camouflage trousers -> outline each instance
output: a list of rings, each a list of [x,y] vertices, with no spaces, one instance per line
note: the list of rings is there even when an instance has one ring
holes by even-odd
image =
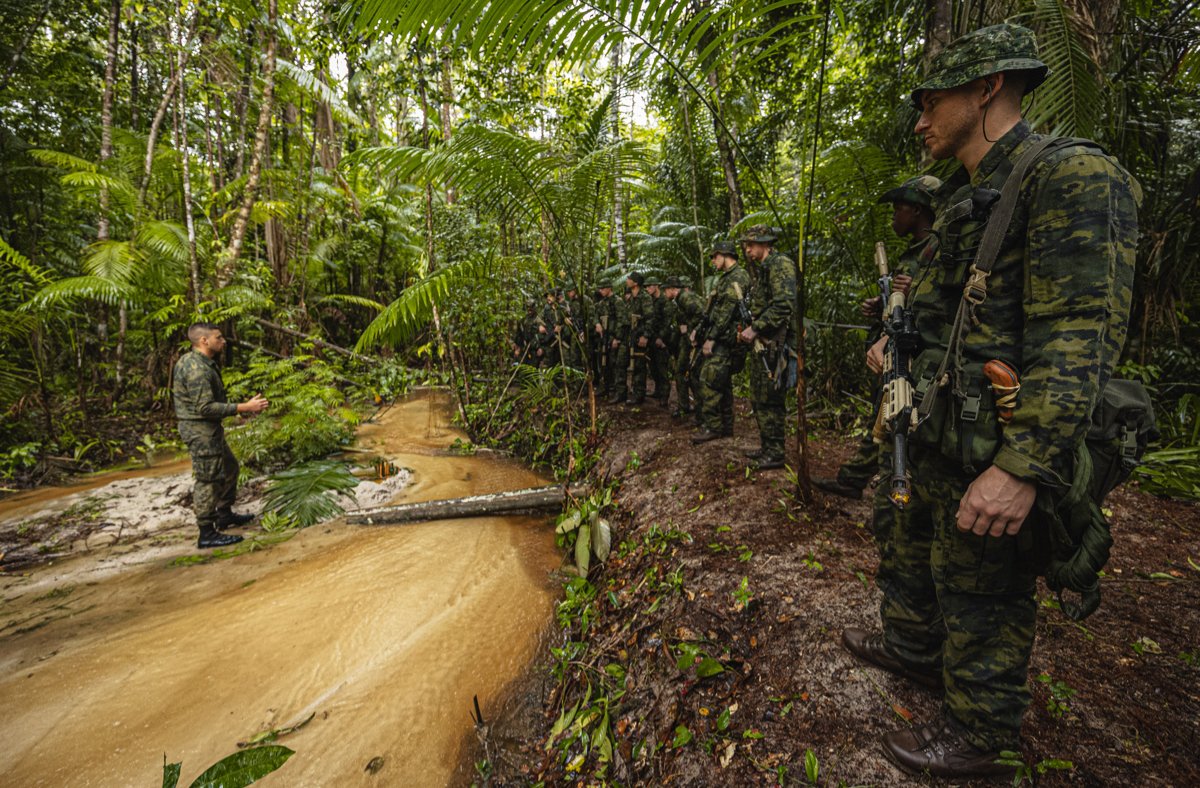
[[[881,467],[881,454],[880,447],[875,443],[870,430],[866,435],[861,439],[854,454],[841,465],[837,474],[837,480],[848,486],[861,490],[865,488]]]
[[[891,509],[885,498],[887,485],[880,483],[875,500],[875,530],[880,539],[881,564],[877,581],[885,597],[881,611],[887,644],[904,662],[923,667],[936,667],[940,653],[944,683],[943,711],[961,725],[972,745],[988,750],[1017,749],[1022,717],[1031,697],[1026,681],[1036,622],[1035,569],[1029,553],[1019,548],[1017,536],[981,537],[959,531],[956,525],[957,506],[971,480],[958,466],[938,456],[913,451],[914,500],[903,514]]]
[[[674,378],[678,406],[681,411],[690,412],[693,407],[693,401],[699,402],[699,389],[700,383],[698,371],[693,375],[690,365],[693,347],[689,341],[681,341],[675,357]]]
[[[733,426],[733,405],[732,382],[733,370],[736,359],[731,352],[718,346],[710,356],[704,357],[699,374],[700,383],[698,400],[699,420],[702,427],[713,433],[727,432],[731,433]]]
[[[214,431],[207,423],[202,427],[196,427],[186,422],[180,422],[180,432],[191,456],[194,482],[193,495],[193,508],[198,527],[215,526],[219,511],[229,511],[235,499],[239,469],[239,464],[224,439],[224,435],[219,426]]]
[[[646,384],[650,371],[653,346],[649,342],[646,348],[638,348],[635,340],[628,352],[628,357],[632,363],[632,368],[630,376],[630,396],[635,397],[644,397],[647,390]]]
[[[673,355],[669,347],[661,348],[655,346],[650,349],[650,374],[655,384],[654,396],[665,403],[669,399],[672,361]]]
[[[627,343],[621,342],[617,348],[613,349],[610,342],[608,351],[609,357],[608,361],[609,371],[609,388],[620,398],[624,398],[628,394],[627,379],[627,373],[629,362],[629,349]]]
[[[760,433],[761,447],[765,455],[776,457],[783,457],[786,432],[786,390],[776,389],[775,382],[770,379],[761,359],[765,356],[751,352],[746,362],[750,365],[750,381],[751,397]]]

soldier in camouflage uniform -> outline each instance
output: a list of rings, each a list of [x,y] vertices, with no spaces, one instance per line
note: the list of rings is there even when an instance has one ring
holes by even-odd
[[[527,299],[525,303],[525,315],[518,323],[517,328],[510,343],[514,360],[518,363],[525,363],[536,364],[537,359],[535,353],[538,342],[536,303],[533,299]]]
[[[628,306],[623,294],[614,293],[606,298],[608,318],[605,334],[608,343],[609,353],[608,366],[609,386],[613,393],[607,401],[611,404],[623,403],[627,396],[627,376],[629,360],[629,345],[630,323]]]
[[[1036,621],[1034,532],[1045,527],[1037,513],[1061,500],[1074,478],[1076,457],[1099,394],[1111,374],[1127,332],[1135,260],[1139,187],[1117,162],[1091,143],[1074,139],[1043,152],[1028,171],[990,276],[970,284],[973,305],[961,341],[946,344],[988,216],[988,207],[1018,158],[1039,139],[1021,118],[1021,97],[1038,86],[1047,74],[1030,30],[1014,25],[998,25],[970,33],[945,48],[912,98],[922,112],[916,128],[935,159],[956,158],[962,166],[938,192],[940,210],[934,229],[940,247],[934,262],[920,271],[909,298],[924,348],[912,367],[926,417],[909,437],[916,510],[893,559],[896,577],[907,586],[906,598],[925,601],[904,615],[925,625],[925,642],[906,651],[892,643],[892,620],[885,620],[883,636],[845,629],[842,642],[859,658],[897,673],[940,679],[944,684],[942,715],[932,723],[889,733],[884,740],[886,754],[907,770],[954,778],[1009,771],[994,762],[1000,750],[1018,750],[1021,719],[1031,697],[1026,680]],[[1022,386],[1011,421],[1002,425],[982,365],[997,358],[1018,371]]]
[[[629,275],[626,281],[629,298],[628,306],[629,310],[630,329],[628,347],[632,365],[630,380],[631,391],[625,404],[637,406],[644,402],[646,391],[646,381],[649,370],[654,337],[657,336],[653,298],[643,286],[645,279],[641,273],[635,272]]]
[[[711,250],[711,259],[720,274],[710,293],[702,329],[696,338],[703,361],[700,371],[700,395],[698,403],[701,427],[691,440],[695,445],[733,434],[732,378],[742,367],[745,357],[745,346],[739,346],[737,329],[738,305],[750,289],[750,275],[739,264],[735,245],[730,242],[718,242]]]
[[[932,175],[921,175],[910,179],[883,194],[877,202],[891,204],[893,209],[892,229],[898,236],[911,238],[909,245],[892,266],[893,275],[891,285],[897,291],[906,293],[922,259],[930,261],[936,248],[931,231],[935,216],[934,192],[941,187],[941,181]],[[813,485],[823,490],[846,498],[860,499],[863,490],[879,471],[883,452],[869,429],[852,457],[842,464],[835,478],[813,477]],[[882,295],[877,295],[863,301],[859,308],[862,316],[873,323],[867,337],[867,349],[879,341],[882,335]],[[879,485],[876,490],[876,515],[888,514],[894,509],[887,498],[887,485]],[[879,406],[877,385],[872,398],[875,402],[875,411],[870,422],[875,422]],[[872,373],[878,375],[881,370],[873,368]]]
[[[759,225],[750,228],[741,240],[745,255],[754,267],[756,274],[748,306],[754,322],[743,328],[737,339],[754,348],[750,366],[751,397],[760,432],[761,449],[747,453],[760,469],[776,469],[784,466],[785,421],[788,387],[779,373],[778,361],[794,351],[796,344],[795,310],[797,265],[789,258],[773,249],[776,233],[767,226]]]
[[[199,529],[198,548],[211,548],[242,542],[241,536],[220,533],[219,529],[243,525],[253,520],[253,515],[233,513],[232,508],[235,498],[239,465],[225,440],[222,422],[225,417],[241,414],[257,414],[266,410],[269,402],[258,394],[246,403],[227,403],[223,381],[215,360],[224,350],[225,340],[218,327],[210,323],[195,323],[187,330],[192,349],[178,360],[173,369],[173,397],[179,432],[191,455],[194,480],[193,507]]]
[[[650,372],[655,384],[654,398],[664,409],[668,405],[670,393],[670,364],[672,356],[670,350],[671,333],[674,325],[674,304],[662,291],[662,279],[655,275],[648,278],[646,288],[654,300],[654,320],[655,334],[652,339],[650,351]]]
[[[590,299],[580,292],[572,280],[568,280],[564,288],[563,296],[560,302],[560,307],[564,325],[562,337],[563,346],[568,358],[568,365],[577,370],[584,370],[587,353],[585,345],[587,340],[586,327],[590,324],[593,307]]]
[[[591,349],[592,373],[596,393],[602,397],[609,393],[608,341],[605,336],[606,327],[610,319],[609,303],[612,298],[611,281],[599,280],[596,286],[594,305],[590,315],[591,322],[587,329]]]
[[[672,329],[675,335],[674,376],[677,404],[673,417],[680,418],[693,412],[693,398],[698,399],[698,375],[692,375],[689,368],[692,356],[693,346],[689,337],[692,330],[698,326],[703,317],[705,309],[704,301],[690,289],[690,281],[683,277],[675,277],[667,282],[666,294],[675,304],[675,323]]]

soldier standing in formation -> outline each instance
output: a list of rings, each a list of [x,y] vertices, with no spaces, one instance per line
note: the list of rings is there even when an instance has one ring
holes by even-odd
[[[229,403],[216,359],[224,350],[226,342],[219,328],[212,323],[198,322],[189,326],[188,335],[192,349],[176,362],[173,372],[173,400],[180,434],[191,456],[194,481],[193,508],[199,529],[198,548],[214,548],[241,542],[243,537],[219,532],[225,528],[244,525],[254,520],[254,515],[233,513],[232,508],[236,494],[239,465],[225,440],[222,420],[229,416],[261,413],[267,409],[269,402],[259,394],[243,403]]]
[[[717,242],[712,249],[711,261],[720,274],[711,291],[702,326],[697,329],[695,341],[703,360],[700,369],[700,391],[699,406],[701,426],[691,440],[695,445],[733,434],[732,377],[741,369],[745,355],[744,346],[739,346],[737,324],[738,306],[750,288],[750,276],[739,263],[735,245],[731,242]]]
[[[747,454],[760,469],[782,468],[784,464],[786,398],[788,391],[786,368],[791,354],[796,346],[795,309],[796,295],[796,263],[773,248],[777,235],[768,226],[758,225],[751,228],[741,240],[746,257],[753,265],[756,275],[750,298],[749,310],[750,324],[742,327],[738,340],[752,347],[755,358],[750,368],[751,399],[760,431],[761,449]]]
[[[673,327],[674,341],[674,377],[677,405],[671,416],[680,418],[693,412],[693,399],[698,399],[698,376],[691,374],[690,365],[693,348],[689,334],[702,320],[705,308],[704,301],[690,289],[690,281],[683,277],[673,277],[667,281],[666,294],[674,303],[675,323]]]
[[[1044,140],[1021,118],[1021,98],[1042,83],[1049,69],[1039,60],[1032,32],[1007,23],[978,30],[955,41],[936,58],[928,78],[911,95],[921,113],[916,129],[936,160],[955,158],[961,166],[938,193],[940,211],[933,230],[940,242],[935,261],[921,269],[909,296],[923,349],[912,366],[925,418],[909,438],[916,504],[894,544],[888,570],[905,587],[895,601],[912,603],[911,610],[885,604],[882,635],[845,628],[842,642],[859,660],[943,689],[942,715],[926,724],[896,731],[884,737],[885,752],[904,770],[953,778],[1012,772],[996,762],[1001,750],[1018,750],[1022,716],[1030,701],[1027,675],[1037,616],[1033,533],[1047,516],[1073,485],[1075,457],[1100,392],[1110,376],[1127,333],[1137,239],[1137,184],[1118,163],[1093,144],[1071,139],[1041,150],[1026,173],[1007,232],[1000,233],[992,272],[969,280],[987,220],[989,197],[1000,190],[1021,157]],[[1001,425],[982,365],[995,358],[1020,371],[1021,389],[1011,420]],[[954,320],[960,310],[969,310],[971,319]]]
[[[650,373],[655,385],[654,398],[664,408],[668,406],[670,391],[669,343],[674,324],[674,305],[662,291],[662,280],[655,274],[648,278],[646,285],[647,290],[654,300],[654,335],[651,341],[650,356]]]
[[[930,174],[909,179],[899,186],[884,193],[877,202],[891,204],[893,209],[891,225],[897,236],[910,238],[910,243],[895,264],[891,287],[905,294],[922,261],[930,262],[936,249],[931,232],[935,216],[934,194],[941,186],[941,181]],[[854,455],[839,468],[836,478],[812,477],[813,484],[824,491],[852,499],[861,499],[862,492],[881,468],[881,446],[875,442],[872,432],[868,430]],[[867,338],[867,348],[877,343],[882,334],[882,296],[878,295],[863,301],[860,307],[861,314],[873,323]],[[874,425],[879,405],[879,388],[876,384],[873,392],[876,412],[870,420]],[[882,506],[890,510],[891,505],[883,495]],[[877,492],[886,492],[886,486],[880,485]],[[872,374],[878,375],[881,369],[871,369]]]
[[[657,335],[653,299],[643,286],[645,279],[640,272],[632,272],[626,280],[630,326],[628,344],[628,354],[632,362],[630,381],[631,390],[625,404],[637,406],[643,403],[646,395],[646,385],[654,339]],[[624,374],[619,369],[617,374]]]

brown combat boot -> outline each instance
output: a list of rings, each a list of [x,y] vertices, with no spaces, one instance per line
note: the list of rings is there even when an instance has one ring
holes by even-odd
[[[914,774],[928,773],[933,776],[953,779],[983,776],[1013,775],[1014,767],[997,763],[1000,756],[998,751],[984,751],[969,743],[956,725],[945,718],[940,718],[929,724],[898,730],[884,736],[883,741],[886,755],[904,771]]]
[[[909,679],[922,686],[934,690],[940,690],[942,686],[942,674],[924,671],[907,665],[887,649],[882,634],[870,632],[859,627],[848,627],[843,630],[842,642],[847,651],[860,660],[902,677]]]
[[[839,480],[834,478],[814,476],[812,480],[813,485],[826,492],[846,498],[850,499],[859,500],[862,498],[862,489],[854,487]]]

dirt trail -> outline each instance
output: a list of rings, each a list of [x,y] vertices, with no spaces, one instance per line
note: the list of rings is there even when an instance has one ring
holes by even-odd
[[[535,653],[552,610],[555,589],[547,574],[560,562],[551,531],[530,518],[482,518],[393,528],[355,527],[335,520],[272,548],[198,566],[170,567],[167,555],[190,552],[191,530],[144,562],[104,576],[95,574],[103,549],[5,582],[0,657],[0,702],[6,710],[0,745],[0,785],[150,785],[160,779],[162,756],[183,761],[183,784],[255,733],[294,724],[315,713],[312,723],[281,741],[298,753],[263,785],[441,785],[456,779],[463,739],[472,737],[468,711],[475,694],[486,711]],[[426,396],[399,405],[362,430],[359,443],[414,471],[413,482],[396,500],[417,500],[509,489],[539,483],[537,475],[504,459],[439,454],[459,435],[448,427],[444,401]],[[371,772],[364,767],[378,757],[383,765]]]

